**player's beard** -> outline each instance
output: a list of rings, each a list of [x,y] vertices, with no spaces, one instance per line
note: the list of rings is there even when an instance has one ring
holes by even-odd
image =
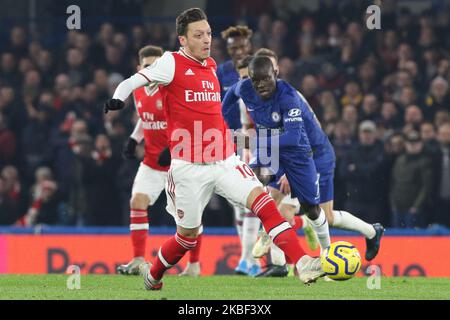
[[[210,55],[210,48],[206,51],[203,46],[199,46],[198,50],[197,47],[198,46],[193,46],[188,44],[187,46],[188,52],[191,55],[196,59],[202,61],[202,62],[207,59]]]

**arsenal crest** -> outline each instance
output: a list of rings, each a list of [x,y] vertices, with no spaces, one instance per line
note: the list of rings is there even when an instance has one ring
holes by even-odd
[[[180,209],[177,209],[177,214],[180,220],[181,219],[184,217],[184,211]]]
[[[162,100],[160,99],[159,98],[156,102],[156,106],[158,110],[162,110],[163,106]]]

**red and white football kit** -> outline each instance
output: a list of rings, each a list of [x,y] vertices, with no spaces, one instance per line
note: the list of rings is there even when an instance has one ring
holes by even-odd
[[[144,194],[148,196],[150,200],[149,206],[154,204],[164,189],[167,179],[167,173],[168,167],[161,167],[158,163],[158,159],[161,152],[169,146],[167,131],[167,121],[166,123],[163,107],[163,99],[157,87],[151,89],[148,87],[141,87],[133,92],[134,99],[136,110],[139,115],[139,119],[131,137],[139,143],[144,139],[145,154],[135,177],[132,189],[132,195],[139,194]],[[145,247],[149,226],[148,211],[134,208],[130,208],[130,227],[133,250],[134,257],[143,257],[145,254]]]
[[[138,143],[144,138],[145,155],[136,175],[132,191],[132,194],[140,193],[145,194],[150,198],[150,205],[153,205],[165,187],[168,167],[161,167],[158,163],[159,156],[163,150],[169,146],[167,128],[167,124],[163,107],[163,98],[157,87],[152,89],[148,87],[142,87],[133,92],[136,109],[140,117],[132,136]]]
[[[202,62],[190,57],[181,49],[177,52],[167,52],[152,65],[139,71],[134,77],[139,77],[146,83],[158,84],[163,97],[170,141],[172,160],[166,190],[168,202],[167,211],[173,215],[178,225],[187,229],[199,227],[203,211],[214,191],[234,203],[245,206],[248,195],[255,187],[262,186],[249,167],[234,154],[234,145],[232,138],[223,118],[219,84],[216,74],[216,65],[213,59],[209,58]]]
[[[150,66],[124,81],[118,86],[113,98],[124,101],[133,90],[148,83],[159,85],[164,101],[172,159],[166,190],[168,197],[168,210],[175,218],[177,225],[186,229],[192,229],[200,226],[203,210],[214,192],[224,197],[236,205],[246,206],[248,197],[254,189],[262,185],[248,166],[235,155],[233,142],[222,115],[222,109],[220,93],[220,85],[216,75],[216,62],[210,57],[202,62],[189,55],[182,47],[178,52],[167,52]],[[266,230],[273,240],[295,263],[305,254],[288,222],[282,218],[273,200],[268,194],[263,192],[254,201],[251,209],[261,220]],[[164,243],[160,249],[149,272],[144,279],[148,289],[160,289],[162,284],[158,283],[166,270],[178,262],[186,252],[196,246],[198,238],[189,238],[177,232],[175,236]]]

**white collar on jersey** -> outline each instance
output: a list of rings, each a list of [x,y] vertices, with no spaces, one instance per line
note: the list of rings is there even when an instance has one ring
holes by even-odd
[[[187,58],[188,58],[194,61],[199,63],[203,66],[206,66],[207,62],[206,63],[206,59],[202,62],[199,60],[188,54],[183,47],[180,47],[179,52],[179,53]]]

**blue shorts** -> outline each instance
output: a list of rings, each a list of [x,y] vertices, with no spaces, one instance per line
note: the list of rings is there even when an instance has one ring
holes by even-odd
[[[319,179],[320,199],[320,203],[324,203],[330,201],[334,199],[334,170],[332,170],[328,172],[323,174],[320,174]]]
[[[280,167],[285,173],[291,188],[292,197],[296,197],[301,204],[318,205],[320,201],[319,178],[312,156],[306,155],[303,157],[298,157],[294,160],[284,161],[281,158]],[[281,176],[278,171],[277,177]]]
[[[319,185],[320,199],[320,203],[324,203],[330,201],[334,199],[334,168],[327,172],[319,175]],[[275,189],[279,190],[279,186],[277,183],[279,180],[285,173],[283,169],[280,169],[276,175],[276,180],[268,185]]]

